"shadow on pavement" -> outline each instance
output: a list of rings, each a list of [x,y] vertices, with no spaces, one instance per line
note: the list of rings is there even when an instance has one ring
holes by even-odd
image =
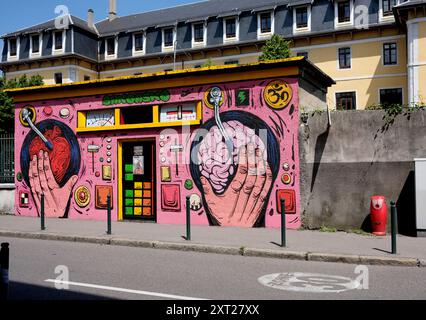
[[[39,286],[31,284],[16,282],[11,281],[9,287],[9,293],[8,300],[73,300],[114,300],[111,298],[78,292],[70,290],[58,290],[53,287],[51,288],[47,286]]]

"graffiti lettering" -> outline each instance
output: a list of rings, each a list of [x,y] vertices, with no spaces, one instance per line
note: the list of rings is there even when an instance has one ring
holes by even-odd
[[[105,106],[115,105],[122,104],[132,104],[157,102],[166,102],[170,100],[170,92],[167,90],[161,90],[163,91],[146,92],[139,94],[120,95],[114,96],[104,96],[102,104]]]

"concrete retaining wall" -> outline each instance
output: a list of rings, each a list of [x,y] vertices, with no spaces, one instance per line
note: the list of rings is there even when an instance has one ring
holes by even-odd
[[[362,228],[368,231],[370,226],[369,221],[369,205],[371,195],[383,195],[387,197],[389,205],[390,200],[398,201],[399,232],[407,234],[412,233],[415,227],[414,158],[426,158],[426,111],[414,111],[409,114],[401,114],[396,117],[394,123],[387,126],[384,119],[384,111],[378,111],[352,111],[331,113],[331,127],[328,128],[327,112],[310,114],[306,123],[301,123],[299,129],[300,139],[302,212],[305,226],[309,228],[317,228],[323,225],[336,227],[340,229]]]

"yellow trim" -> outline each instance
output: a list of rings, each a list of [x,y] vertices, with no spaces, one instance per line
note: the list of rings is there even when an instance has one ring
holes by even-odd
[[[96,83],[105,83],[110,85],[102,87],[98,86],[89,88],[82,86],[77,83],[69,84],[26,88],[25,90],[17,89],[22,91],[7,91],[13,93],[14,102],[17,103],[70,98],[108,94],[132,92],[140,92],[146,90],[152,90],[162,88],[172,88],[187,87],[219,83],[226,83],[240,81],[246,81],[264,79],[278,77],[299,76],[299,67],[295,66],[287,67],[283,66],[267,70],[243,70],[233,73],[211,75],[206,74],[194,75],[196,72],[191,69],[183,70],[186,72],[181,72],[184,76],[180,78],[166,79],[159,77],[165,75],[165,73],[160,73],[152,75],[150,81],[127,84],[121,84],[113,81],[114,79],[100,80]],[[46,89],[52,87],[56,87],[64,90],[50,92],[33,92],[35,88],[42,89]],[[115,80],[126,79],[143,79],[149,77],[142,75],[132,77],[116,78]],[[216,70],[212,66],[210,70]],[[218,70],[223,68],[216,67]]]
[[[120,108],[116,108],[115,111],[115,116],[114,114],[115,120],[114,124],[116,128],[118,126],[120,125],[121,117],[121,110]]]
[[[202,101],[199,101],[197,104],[196,108],[197,118],[198,119],[199,119],[201,123],[203,117],[202,116]]]
[[[159,105],[154,105],[153,108],[153,123],[158,123],[160,122],[159,115]]]
[[[86,120],[87,120],[86,116],[86,112],[84,112],[78,111],[77,124],[77,128],[85,128],[86,126]]]
[[[118,167],[117,172],[118,170],[118,178],[117,182],[118,186],[118,197],[117,195],[118,201],[118,220],[121,221],[123,220],[123,195],[122,197],[123,192],[122,187],[123,189],[122,182],[123,178],[122,167],[122,141],[118,141],[118,150],[117,155],[118,159],[117,163]]]

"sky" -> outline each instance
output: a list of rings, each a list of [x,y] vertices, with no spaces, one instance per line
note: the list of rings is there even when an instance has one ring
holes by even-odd
[[[95,12],[95,22],[105,19],[108,15],[109,0],[15,0],[0,0],[0,10],[1,14],[0,25],[0,35],[19,30],[54,18],[60,14],[55,14],[55,8],[60,5],[64,5],[68,7],[70,14],[86,20],[87,16],[87,9],[92,8]],[[177,5],[198,2],[201,0],[157,0],[153,1],[135,0],[117,0],[117,7],[118,15],[120,16],[143,12],[158,9],[176,6]],[[3,46],[3,41],[0,41],[0,51]]]

